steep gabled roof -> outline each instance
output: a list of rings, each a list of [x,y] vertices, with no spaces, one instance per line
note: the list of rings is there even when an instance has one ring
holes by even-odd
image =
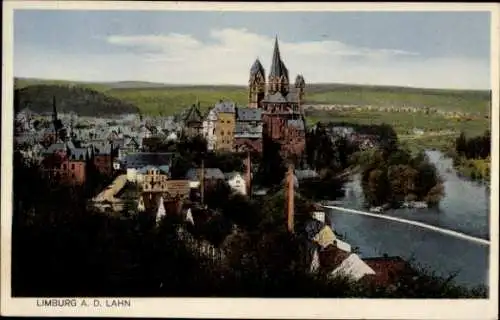
[[[220,169],[216,168],[205,168],[204,171],[204,175],[205,179],[216,179],[223,180],[225,179],[224,175]],[[201,169],[199,168],[190,168],[186,174],[186,179],[193,181],[199,180],[201,176]]]
[[[263,128],[263,124],[261,123],[255,126],[244,122],[236,122],[235,126],[234,135],[235,137],[244,138],[246,137],[251,138],[255,138],[262,137]]]
[[[72,160],[84,161],[88,160],[88,149],[86,148],[75,148],[71,150],[71,154],[69,158]]]
[[[187,111],[185,115],[184,116],[184,121],[187,122],[201,122],[203,119],[203,117],[198,105],[197,104],[193,104]]]
[[[222,100],[215,104],[214,109],[217,113],[235,113],[236,110],[235,103],[231,101],[222,101]]]
[[[238,108],[236,109],[237,113],[236,115],[237,121],[261,121],[262,119],[262,109],[254,108]]]

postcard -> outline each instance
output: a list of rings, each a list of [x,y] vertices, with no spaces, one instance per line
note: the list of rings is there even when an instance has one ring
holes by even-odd
[[[109,1],[4,1],[3,26],[1,285],[1,313],[13,316],[76,316],[222,318],[457,319],[494,319],[498,312],[498,211],[499,9],[494,4],[173,2]]]

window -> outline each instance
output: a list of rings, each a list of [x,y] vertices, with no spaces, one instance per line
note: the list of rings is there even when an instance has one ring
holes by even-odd
[[[63,170],[66,170],[67,169],[67,165],[65,164],[63,164],[62,168],[63,166]]]
[[[224,136],[224,131],[221,131],[221,136]]]
[[[75,164],[71,164],[71,169],[74,170],[75,168]]]

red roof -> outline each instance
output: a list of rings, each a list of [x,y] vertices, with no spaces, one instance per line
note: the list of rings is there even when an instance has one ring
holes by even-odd
[[[382,257],[366,258],[362,260],[375,271],[377,275],[372,275],[367,278],[372,281],[377,285],[382,285],[386,286],[397,282],[398,276],[399,275],[404,272],[410,270],[410,267],[407,261],[403,260],[400,256],[393,257]]]

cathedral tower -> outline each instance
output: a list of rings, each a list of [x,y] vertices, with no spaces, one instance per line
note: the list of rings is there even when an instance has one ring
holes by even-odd
[[[271,94],[278,92],[282,93],[283,95],[287,95],[289,91],[289,79],[288,70],[285,65],[281,59],[277,37],[276,36],[273,55],[271,67],[269,75],[268,84],[269,84],[268,93]]]
[[[263,99],[265,95],[266,84],[265,81],[265,71],[262,65],[258,58],[252,66],[250,71],[249,88],[249,108],[260,108],[260,103]]]
[[[305,81],[302,75],[298,74],[295,81],[295,86],[297,94],[297,101],[299,106],[301,106],[303,102],[305,85]]]

